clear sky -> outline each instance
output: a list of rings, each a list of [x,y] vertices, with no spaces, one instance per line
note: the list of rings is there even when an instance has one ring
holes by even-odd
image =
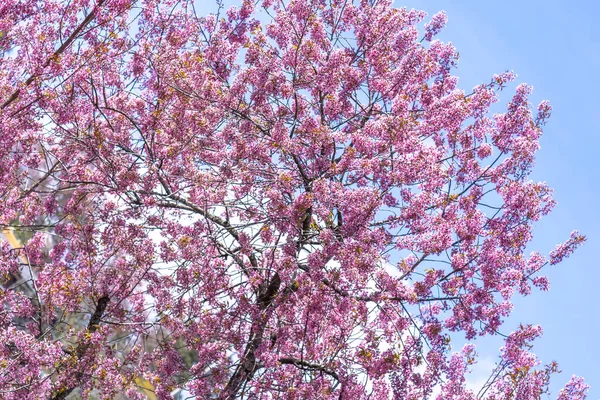
[[[423,9],[431,15],[440,10],[446,10],[449,22],[439,38],[453,43],[462,56],[455,74],[460,77],[459,87],[467,90],[480,83],[488,81],[494,73],[509,69],[518,74],[517,83],[526,82],[534,87],[533,101],[550,100],[554,110],[543,136],[533,179],[547,181],[555,190],[555,198],[558,203],[552,214],[537,224],[531,248],[546,252],[567,238],[573,228],[588,236],[588,241],[572,256],[561,264],[545,269],[551,281],[551,291],[546,293],[535,292],[532,296],[516,301],[515,311],[504,329],[509,331],[520,323],[541,324],[544,328],[544,336],[535,343],[534,351],[545,361],[557,360],[563,373],[555,377],[552,386],[554,397],[572,374],[582,375],[591,386],[589,400],[600,400],[600,271],[596,252],[600,247],[600,100],[600,1],[516,0],[491,1],[479,0],[395,0],[395,5]],[[488,341],[479,346],[481,354],[494,354],[500,342]]]
[[[438,37],[455,45],[461,56],[456,75],[460,77],[459,87],[467,91],[480,83],[487,83],[495,73],[511,70],[518,74],[517,81],[508,92],[522,81],[534,86],[533,101],[535,105],[542,99],[550,100],[554,108],[553,115],[545,130],[532,179],[547,181],[555,190],[555,198],[558,203],[553,213],[537,224],[531,249],[547,253],[569,237],[570,231],[577,229],[588,237],[587,243],[562,263],[545,269],[551,281],[551,291],[543,294],[535,290],[530,297],[515,300],[515,310],[503,330],[506,334],[522,323],[541,324],[544,328],[544,336],[536,342],[534,350],[544,362],[558,361],[563,374],[554,376],[552,387],[553,399],[572,374],[582,375],[591,386],[589,400],[600,400],[600,274],[596,254],[600,244],[600,103],[600,0],[500,0],[395,0],[395,6],[422,9],[431,15],[440,10],[445,10],[450,21]],[[485,340],[477,345],[481,355],[480,370],[492,368],[502,342],[495,340]],[[200,0],[200,13],[214,11],[214,0]],[[483,371],[475,371],[473,383],[481,382]],[[240,4],[240,0],[225,0],[225,5]]]

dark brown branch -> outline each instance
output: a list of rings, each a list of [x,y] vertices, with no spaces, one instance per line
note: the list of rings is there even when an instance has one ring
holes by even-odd
[[[281,284],[281,280],[279,274],[276,272],[272,279],[270,281],[265,290],[262,291],[257,300],[257,302],[261,310],[264,310],[269,307],[277,295]]]
[[[253,322],[250,331],[250,336],[247,342],[244,354],[240,357],[240,361],[237,367],[219,398],[221,400],[232,400],[236,398],[237,394],[244,384],[251,380],[256,371],[261,367],[255,356],[256,350],[263,341],[264,332],[268,321],[268,316],[267,309],[271,306],[279,291],[281,280],[279,274],[276,272],[267,285],[263,285],[263,288],[257,299],[257,304],[260,310],[260,314]]]
[[[338,381],[340,381],[339,375],[334,371],[322,365],[309,362],[293,358],[282,358],[278,361],[283,364],[289,364],[294,365],[302,369],[314,371],[319,371],[324,373],[332,377]]]
[[[108,296],[104,295],[99,299],[94,312],[91,317],[86,329],[88,333],[92,334],[97,331],[100,322],[110,301]],[[90,342],[87,340],[83,340],[79,342],[75,351],[75,362],[77,362],[83,358],[87,352],[90,346]],[[79,385],[73,384],[71,385],[62,387],[50,398],[53,400],[63,400]],[[79,383],[82,379],[85,373],[84,371],[80,370],[75,373],[74,382]]]

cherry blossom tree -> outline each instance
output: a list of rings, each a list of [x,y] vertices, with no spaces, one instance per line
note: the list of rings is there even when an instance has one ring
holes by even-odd
[[[468,91],[459,90],[453,71],[459,56],[453,45],[434,39],[447,20],[443,12],[429,18],[421,11],[393,7],[390,0],[245,0],[237,7],[202,16],[193,0],[5,0],[0,3],[0,226],[22,242],[1,242],[0,397],[4,399],[124,398],[277,399],[539,399],[548,391],[549,376],[558,370],[556,363],[542,364],[530,350],[542,329],[528,324],[511,333],[504,332],[503,321],[512,311],[511,297],[550,287],[540,269],[559,262],[586,239],[576,232],[547,256],[525,252],[534,223],[553,209],[552,190],[544,183],[529,180],[542,129],[552,110],[546,101],[535,108],[529,103],[530,87],[518,84],[504,112],[492,115],[490,109],[515,76],[507,71]],[[468,384],[469,372],[479,360],[473,341],[483,335],[505,336],[496,367],[486,385],[473,391]],[[585,399],[587,384],[575,376],[558,395],[558,399]]]

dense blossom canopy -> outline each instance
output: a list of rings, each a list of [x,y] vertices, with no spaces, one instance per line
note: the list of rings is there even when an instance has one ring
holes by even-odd
[[[469,91],[460,90],[452,71],[459,57],[453,45],[434,39],[447,20],[443,12],[426,19],[425,12],[393,7],[390,0],[249,0],[214,15],[199,15],[193,0],[2,0],[0,4],[0,222],[7,239],[1,244],[0,397],[4,399],[61,399],[78,394],[84,398],[170,398],[177,393],[202,399],[538,399],[546,390],[556,364],[543,365],[530,350],[542,328],[526,324],[509,334],[500,327],[512,310],[511,296],[549,287],[548,279],[538,274],[544,265],[558,263],[585,239],[577,233],[547,256],[525,252],[535,222],[554,206],[549,186],[529,179],[542,128],[552,110],[546,101],[534,109],[527,100],[532,88],[518,84],[504,113],[492,114],[489,110],[515,75],[506,72]],[[472,340],[479,335],[506,335],[495,369],[484,387],[469,390],[468,375],[479,359]],[[583,399],[588,386],[575,376],[558,395],[558,399]]]

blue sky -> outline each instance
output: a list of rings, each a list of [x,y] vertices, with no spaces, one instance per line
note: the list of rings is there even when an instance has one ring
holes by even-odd
[[[506,103],[512,89],[522,81],[534,86],[532,101],[536,105],[542,99],[550,100],[554,109],[552,117],[545,130],[532,179],[546,181],[554,190],[558,204],[552,214],[537,224],[531,249],[546,253],[568,238],[571,231],[577,229],[588,237],[587,243],[561,264],[548,267],[545,272],[551,279],[551,291],[546,293],[535,292],[529,297],[515,300],[515,310],[503,330],[506,334],[522,323],[541,324],[544,328],[544,336],[536,342],[534,350],[544,362],[558,361],[563,373],[554,377],[552,385],[553,399],[572,374],[582,375],[591,386],[589,400],[600,400],[600,311],[599,271],[595,250],[600,246],[600,179],[597,174],[600,170],[600,102],[597,98],[600,94],[600,24],[597,20],[600,15],[600,2],[579,0],[565,1],[519,0],[488,1],[484,0],[395,0],[395,6],[423,9],[431,15],[440,10],[445,10],[450,21],[438,37],[455,45],[461,56],[456,75],[460,77],[459,87],[468,90],[481,83],[487,83],[495,73],[511,70],[518,74],[517,81],[507,91],[502,101]],[[489,339],[478,344],[482,369],[492,368],[502,341]],[[214,1],[202,0],[199,11],[214,12]],[[238,4],[242,1],[226,0],[225,5]],[[480,381],[481,376],[476,376],[473,381]]]
[[[600,400],[600,322],[598,282],[600,278],[596,252],[600,244],[600,213],[598,203],[600,196],[600,155],[600,102],[598,98],[600,90],[600,2],[576,1],[505,0],[501,2],[474,0],[449,1],[437,0],[396,0],[395,5],[423,9],[431,15],[440,10],[446,10],[449,22],[438,38],[453,42],[462,56],[455,74],[460,77],[460,87],[467,90],[482,82],[487,82],[493,74],[509,69],[518,74],[517,83],[524,82],[534,86],[534,103],[547,98],[554,107],[552,118],[546,127],[532,178],[548,182],[555,190],[555,198],[558,203],[553,213],[537,224],[531,248],[546,252],[567,238],[574,228],[588,236],[588,242],[563,263],[545,269],[551,281],[551,291],[546,293],[534,292],[532,296],[515,301],[515,310],[504,329],[510,331],[520,323],[534,323],[544,326],[544,336],[536,342],[534,351],[545,361],[557,360],[563,373],[555,377],[552,386],[554,396],[572,374],[583,375],[591,386],[589,400]],[[493,355],[501,343],[487,340],[479,348],[481,354]]]

